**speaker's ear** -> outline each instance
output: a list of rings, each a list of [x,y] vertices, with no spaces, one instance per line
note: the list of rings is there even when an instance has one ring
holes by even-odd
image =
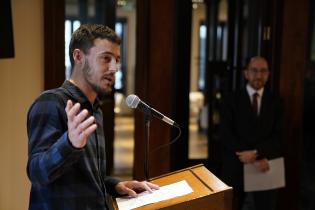
[[[13,58],[14,56],[14,48],[12,20],[11,4],[11,0],[1,0],[0,3],[0,28],[1,26],[0,35],[0,58]]]
[[[82,51],[79,49],[74,49],[72,54],[74,62],[74,64],[80,64],[84,65],[85,60],[84,60],[85,58]]]

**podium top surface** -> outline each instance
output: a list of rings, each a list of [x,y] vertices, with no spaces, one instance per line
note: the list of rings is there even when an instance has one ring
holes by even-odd
[[[189,194],[156,203],[151,204],[137,208],[135,209],[137,210],[162,209],[166,207],[175,205],[179,203],[188,202],[200,198],[210,196],[210,195],[226,191],[230,191],[233,189],[228,186],[219,179],[206,168],[202,165],[198,165],[173,172],[156,177],[151,179],[150,182],[157,184],[161,186],[167,185],[184,180],[185,180],[193,190],[193,192]],[[114,206],[115,210],[118,210],[116,202],[114,202]]]

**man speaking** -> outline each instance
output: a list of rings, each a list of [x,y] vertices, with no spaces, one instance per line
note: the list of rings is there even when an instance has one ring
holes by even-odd
[[[27,170],[28,176],[32,183],[29,206],[29,210],[106,210],[111,209],[109,195],[128,195],[134,197],[140,191],[158,189],[158,186],[148,182],[128,181],[121,181],[115,178],[106,176],[105,141],[103,130],[103,118],[100,106],[102,95],[110,93],[120,61],[120,40],[113,30],[105,26],[93,24],[82,25],[73,33],[69,48],[69,54],[72,67],[72,72],[70,80],[66,80],[60,88],[46,91],[39,96],[32,105],[27,116],[28,145],[29,149]]]

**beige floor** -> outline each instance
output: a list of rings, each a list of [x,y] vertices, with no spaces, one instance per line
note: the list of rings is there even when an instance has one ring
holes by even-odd
[[[134,121],[132,117],[123,117],[117,116],[115,119],[115,130],[114,153],[114,175],[121,178],[127,180],[132,178],[133,157],[134,142],[133,138],[134,126]],[[198,133],[198,127],[196,123],[192,123],[195,121],[191,121],[190,126],[190,134],[189,153],[189,157],[192,159],[207,158],[207,138],[205,135]]]

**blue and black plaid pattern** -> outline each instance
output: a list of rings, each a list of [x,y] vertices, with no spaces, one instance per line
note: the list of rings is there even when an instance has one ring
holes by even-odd
[[[117,179],[105,176],[105,142],[103,130],[103,116],[97,99],[93,106],[79,89],[69,81],[65,81],[62,87],[44,92],[35,101],[32,105],[28,113],[27,122],[27,127],[29,142],[28,161],[27,172],[32,184],[30,196],[29,210],[89,210],[108,209],[108,193],[115,194],[114,186],[118,183]],[[81,104],[81,109],[87,109],[91,115],[95,117],[97,124],[97,129],[95,133],[90,136],[86,146],[82,149],[77,149],[72,146],[68,138],[67,127],[67,118],[65,110],[66,103],[68,99]]]

